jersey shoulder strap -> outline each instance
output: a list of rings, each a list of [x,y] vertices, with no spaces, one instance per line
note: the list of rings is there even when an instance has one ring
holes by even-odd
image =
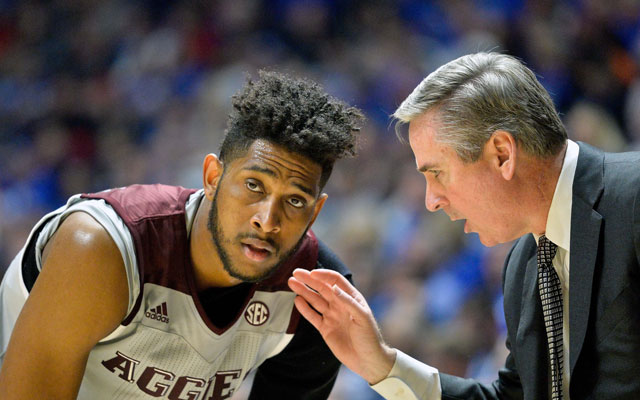
[[[131,234],[134,243],[140,279],[140,290],[133,309],[122,324],[127,325],[136,314],[141,304],[144,284],[151,283],[183,292],[189,294],[188,282],[184,272],[191,268],[190,253],[185,208],[188,198],[196,190],[175,186],[155,184],[153,185],[134,185],[80,196],[87,199],[101,199],[107,202],[124,222]]]

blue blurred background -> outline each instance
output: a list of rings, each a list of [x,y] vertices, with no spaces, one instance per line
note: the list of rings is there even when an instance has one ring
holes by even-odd
[[[201,186],[201,164],[206,152],[217,152],[230,108],[230,96],[262,67],[318,80],[331,94],[363,109],[368,117],[359,158],[339,162],[326,190],[330,197],[314,229],[353,270],[356,284],[371,302],[387,342],[446,372],[491,382],[505,357],[500,281],[503,260],[510,244],[487,248],[441,213],[429,214],[424,207],[424,180],[416,171],[409,147],[396,140],[388,116],[423,78],[440,65],[468,52],[495,50],[521,57],[551,93],[572,137],[612,151],[640,148],[640,3],[635,0],[453,0],[431,1],[405,0],[242,0],[214,1],[128,0],[68,0],[32,1],[0,0],[0,273],[23,244],[34,222],[47,212],[62,205],[69,195],[137,183],[163,183],[194,187]],[[331,399],[365,400],[378,398],[365,382],[347,371],[342,371]],[[235,398],[246,396],[246,386]]]

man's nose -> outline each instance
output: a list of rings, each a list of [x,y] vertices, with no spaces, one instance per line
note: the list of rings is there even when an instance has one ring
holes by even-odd
[[[275,199],[267,198],[259,204],[257,212],[251,217],[251,225],[257,229],[267,233],[276,233],[280,231],[280,212],[278,203]]]
[[[435,191],[427,185],[425,197],[425,205],[428,211],[433,212],[437,211],[443,207],[447,202],[446,198],[440,193]]]

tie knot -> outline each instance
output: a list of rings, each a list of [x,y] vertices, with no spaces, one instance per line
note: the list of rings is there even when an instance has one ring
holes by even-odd
[[[539,266],[550,266],[553,259],[556,253],[557,249],[557,245],[552,242],[544,235],[541,235],[538,241],[537,257]]]

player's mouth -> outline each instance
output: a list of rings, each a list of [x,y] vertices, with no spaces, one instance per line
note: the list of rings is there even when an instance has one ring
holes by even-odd
[[[253,261],[260,262],[266,259],[275,252],[275,248],[267,242],[259,239],[251,238],[246,238],[241,240],[243,251],[246,257]]]

